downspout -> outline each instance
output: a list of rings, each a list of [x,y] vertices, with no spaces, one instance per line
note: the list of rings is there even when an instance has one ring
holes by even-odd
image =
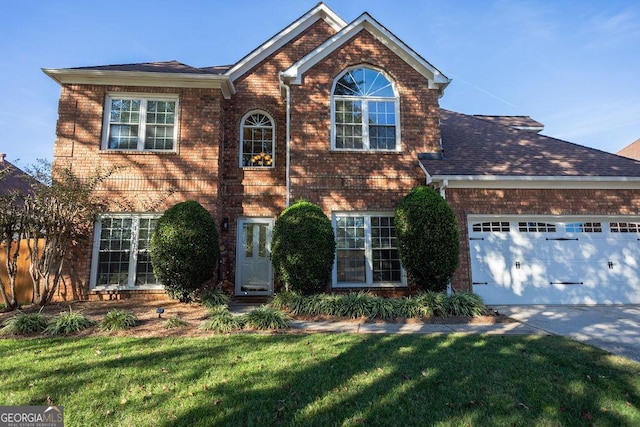
[[[281,82],[285,90],[286,106],[286,161],[286,203],[285,207],[289,208],[290,204],[290,115],[291,111],[290,92],[290,86],[285,83],[281,75]]]

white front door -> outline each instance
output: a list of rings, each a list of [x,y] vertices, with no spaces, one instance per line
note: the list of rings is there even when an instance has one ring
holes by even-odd
[[[273,276],[270,249],[273,220],[261,218],[239,219],[238,228],[236,282],[236,295],[271,295],[273,291]]]

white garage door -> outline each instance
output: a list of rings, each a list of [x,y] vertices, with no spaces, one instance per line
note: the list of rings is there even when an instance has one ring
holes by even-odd
[[[563,218],[547,219],[524,217],[499,218],[470,216],[468,222],[473,291],[484,298],[486,304],[640,304],[640,219],[633,221],[611,218],[606,221],[586,218]]]

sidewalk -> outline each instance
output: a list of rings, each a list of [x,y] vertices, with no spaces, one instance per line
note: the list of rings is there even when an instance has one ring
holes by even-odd
[[[547,334],[543,331],[529,326],[519,322],[488,324],[435,324],[413,323],[365,322],[301,321],[295,320],[290,323],[291,328],[307,332],[341,332],[371,334],[435,334],[460,333],[529,335],[534,334]]]

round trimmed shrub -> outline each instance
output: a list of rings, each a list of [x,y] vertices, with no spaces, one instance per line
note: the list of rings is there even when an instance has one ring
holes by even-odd
[[[219,255],[218,235],[214,219],[207,210],[195,201],[186,201],[175,205],[166,211],[159,219],[151,240],[150,247],[151,261],[156,278],[163,283],[165,289],[170,296],[184,302],[193,301],[196,292],[205,282],[213,277]]]
[[[425,186],[418,186],[409,192],[400,202],[396,209],[395,216],[395,225],[398,243],[398,251],[409,281],[425,291],[444,291],[458,265],[460,248],[459,231],[456,217],[452,209],[436,190]]]
[[[274,269],[279,278],[286,283],[287,289],[306,294],[322,292],[330,279],[335,253],[335,241],[333,229],[330,221],[319,206],[301,199],[283,211],[275,223],[272,239],[272,261]]]

